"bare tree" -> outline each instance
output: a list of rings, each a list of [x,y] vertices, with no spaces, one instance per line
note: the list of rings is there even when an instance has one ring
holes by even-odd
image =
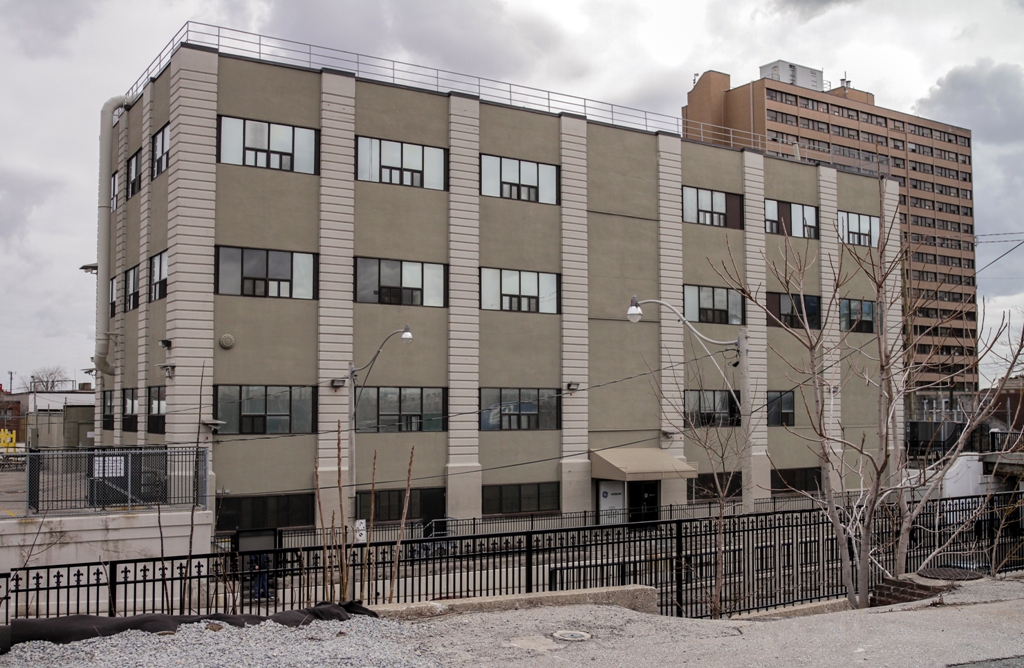
[[[827,513],[835,534],[847,596],[853,607],[867,607],[871,569],[886,569],[879,559],[886,545],[875,544],[882,518],[896,520],[894,575],[905,572],[912,530],[927,501],[940,495],[943,479],[971,443],[972,434],[992,416],[993,406],[975,394],[961,403],[965,416],[956,433],[925,463],[909,458],[903,436],[903,412],[917,387],[917,379],[924,370],[939,376],[934,387],[952,387],[957,376],[971,370],[948,362],[953,353],[976,353],[982,359],[998,341],[1005,341],[1007,370],[996,385],[1001,391],[1010,370],[1019,366],[1024,339],[1010,334],[1009,321],[1002,319],[986,342],[981,341],[966,308],[935,313],[940,324],[923,327],[912,319],[935,294],[903,290],[904,258],[915,246],[902,240],[900,226],[883,178],[879,180],[879,202],[884,217],[869,236],[875,246],[849,243],[855,234],[837,221],[822,221],[820,248],[813,249],[803,240],[779,235],[780,253],[762,256],[769,278],[781,285],[787,309],[770,308],[765,285],[749,285],[734,259],[715,270],[753,306],[764,311],[769,323],[785,333],[785,340],[797,343],[799,354],[792,354],[792,346],[769,347],[787,368],[787,377],[811,421],[809,430],[789,429],[821,458],[823,495],[803,492]],[[846,426],[839,410],[844,389],[854,389],[854,383],[865,388],[875,406],[876,428],[859,429]],[[908,351],[921,349],[923,337],[936,334],[956,340],[956,349],[933,351],[948,358],[939,365],[930,357],[912,363]],[[822,286],[818,314],[810,313],[807,298],[819,275]]]
[[[26,392],[35,391],[39,392],[58,391],[65,388],[66,384],[72,380],[69,375],[65,367],[58,365],[53,365],[36,368],[31,374],[30,380],[26,383],[23,378],[19,378],[22,391]]]

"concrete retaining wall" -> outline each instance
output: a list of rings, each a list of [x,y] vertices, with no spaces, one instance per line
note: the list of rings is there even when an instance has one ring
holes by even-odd
[[[28,518],[0,520],[0,573],[27,565],[32,567],[139,558],[159,557],[161,553],[161,539],[157,512],[134,514],[106,514],[45,518]],[[190,511],[165,512],[159,517],[163,528],[163,547],[165,555],[184,555],[189,553]],[[204,554],[210,551],[213,523],[213,512],[197,510],[194,517],[193,554]]]

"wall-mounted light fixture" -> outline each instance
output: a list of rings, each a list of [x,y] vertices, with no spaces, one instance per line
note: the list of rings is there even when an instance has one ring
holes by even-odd
[[[336,390],[346,387],[347,383],[347,378],[335,378],[330,381],[330,387]]]
[[[156,367],[164,371],[167,379],[173,379],[176,365],[172,362],[167,362],[169,363],[157,364]]]
[[[163,339],[158,341],[158,343],[161,348],[168,349],[172,348],[172,340],[168,339]]]
[[[574,392],[578,390],[580,386],[580,383],[575,381],[570,381],[566,383],[566,390],[569,392]]]

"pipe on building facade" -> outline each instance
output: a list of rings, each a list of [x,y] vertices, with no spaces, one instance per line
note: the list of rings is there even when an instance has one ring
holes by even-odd
[[[114,369],[107,359],[109,348],[108,326],[109,322],[109,304],[105,297],[104,287],[109,286],[110,274],[110,224],[111,220],[110,191],[112,142],[114,136],[112,118],[115,110],[129,106],[129,99],[123,95],[110,98],[101,109],[97,223],[98,235],[96,310],[96,339],[95,354],[92,359],[96,369],[102,374],[113,375]]]

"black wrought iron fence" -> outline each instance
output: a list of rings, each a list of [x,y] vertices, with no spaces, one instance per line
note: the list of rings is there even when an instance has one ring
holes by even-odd
[[[661,614],[691,617],[734,614],[844,596],[841,553],[828,517],[817,508],[714,518],[660,520],[636,523],[405,540],[399,548],[392,540],[363,545],[305,547],[17,569],[0,577],[0,614],[5,622],[15,617],[49,617],[76,614],[127,615],[155,612],[197,613],[220,612],[266,614],[305,606],[318,601],[357,598],[369,604],[438,600],[634,584],[646,584],[658,589]],[[1012,494],[929,501],[915,524],[907,564],[911,572],[924,565],[965,567],[995,572],[1024,569],[1021,495]],[[872,583],[893,570],[900,522],[899,505],[884,506],[875,525]]]

